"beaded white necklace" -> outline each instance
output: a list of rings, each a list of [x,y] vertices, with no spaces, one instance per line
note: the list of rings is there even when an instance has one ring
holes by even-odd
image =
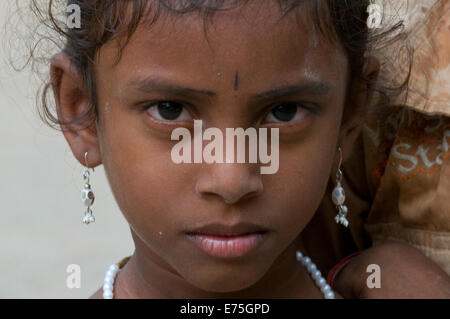
[[[301,262],[306,268],[309,274],[314,281],[316,285],[320,290],[324,296],[325,299],[335,299],[335,295],[330,286],[326,282],[321,273],[316,266],[309,257],[305,256],[299,251],[297,251],[296,256],[297,260]],[[103,288],[103,299],[113,299],[113,294],[114,284],[115,278],[120,269],[118,264],[112,264],[108,269],[105,276]]]

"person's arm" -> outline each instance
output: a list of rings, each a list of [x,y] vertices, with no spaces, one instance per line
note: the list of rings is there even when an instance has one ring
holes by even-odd
[[[437,265],[417,249],[409,245],[395,242],[384,242],[379,243],[364,251],[359,255],[353,258],[337,275],[334,282],[334,288],[345,298],[356,298],[360,299],[379,298],[399,298],[403,299],[420,298],[443,298],[450,299],[450,277]],[[378,265],[380,270],[380,288],[369,288],[367,284],[367,278],[375,273],[366,271],[370,264]]]

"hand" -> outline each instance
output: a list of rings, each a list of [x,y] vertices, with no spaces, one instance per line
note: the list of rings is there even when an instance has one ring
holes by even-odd
[[[395,298],[407,299],[418,298],[450,298],[450,277],[436,264],[417,249],[408,244],[386,241],[380,242],[366,250],[349,262],[341,271],[335,280],[335,289],[345,298],[369,299],[378,298],[388,299]],[[374,272],[367,272],[367,266],[374,263],[380,267],[380,288],[369,288],[367,284],[367,279]]]

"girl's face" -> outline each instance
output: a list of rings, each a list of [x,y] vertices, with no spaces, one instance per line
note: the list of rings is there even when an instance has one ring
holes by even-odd
[[[140,26],[124,49],[118,64],[114,64],[118,48],[114,42],[107,43],[99,52],[96,74],[99,115],[100,120],[97,126],[98,145],[107,176],[116,199],[131,228],[138,255],[182,278],[192,285],[207,291],[229,292],[251,287],[285,259],[296,265],[293,243],[312,217],[323,198],[328,180],[338,161],[337,144],[345,145],[346,134],[340,129],[348,80],[348,63],[343,49],[323,38],[309,22],[302,18],[297,22],[293,13],[277,22],[281,15],[275,1],[271,5],[252,2],[240,9],[217,14],[206,39],[202,19],[193,14],[173,20],[161,17],[153,27]],[[193,131],[193,119],[203,120],[203,128],[216,127],[226,136],[225,128],[279,128],[279,169],[275,174],[261,175],[259,167],[267,164],[243,163],[214,164],[200,163],[173,163],[170,150],[179,142],[171,139],[171,132],[177,127],[185,127]],[[213,256],[197,246],[185,232],[211,223],[230,225],[249,222],[266,231],[258,245],[242,256],[228,257]]]

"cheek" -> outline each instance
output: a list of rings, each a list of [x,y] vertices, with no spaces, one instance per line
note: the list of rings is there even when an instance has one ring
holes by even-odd
[[[292,143],[280,143],[280,168],[277,174],[268,178],[272,179],[268,186],[272,188],[271,192],[283,211],[287,213],[287,218],[280,219],[285,229],[294,229],[298,232],[302,230],[311,219],[317,210],[324,197],[330,177],[336,155],[342,108],[342,97],[339,98],[335,106],[330,105],[327,112],[320,117],[316,118],[314,123],[302,138]]]
[[[324,195],[329,180],[334,152],[333,146],[334,139],[330,139],[328,143],[324,142],[319,139],[311,140],[300,146],[282,149],[280,149],[280,170],[267,185],[270,190],[279,212],[285,212],[284,218],[279,218],[280,225],[279,229],[289,229],[298,233],[303,229],[313,216],[320,204]]]
[[[164,225],[170,224],[166,219],[170,218],[170,203],[177,201],[183,197],[183,187],[189,178],[185,172],[178,167],[171,161],[170,152],[172,145],[171,141],[150,137],[140,121],[136,120],[137,116],[124,114],[117,116],[110,112],[107,120],[107,124],[103,126],[102,149],[105,171],[117,202],[125,217],[132,227],[146,224],[146,230],[157,234],[161,231],[165,234]]]

